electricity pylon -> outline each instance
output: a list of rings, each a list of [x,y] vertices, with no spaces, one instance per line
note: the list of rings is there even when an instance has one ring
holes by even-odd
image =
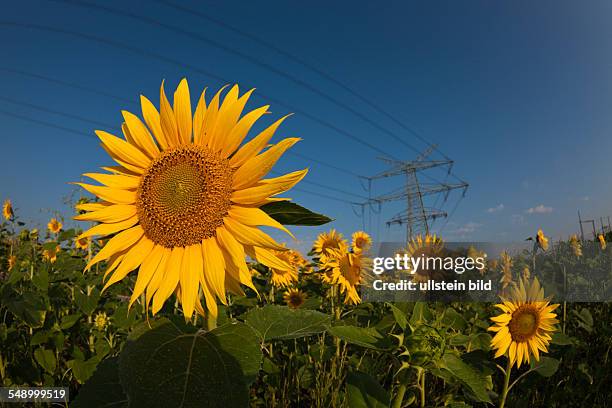
[[[389,169],[374,176],[365,177],[370,183],[374,180],[391,177],[402,176],[406,179],[403,187],[386,194],[375,197],[369,199],[365,204],[381,204],[387,202],[406,200],[406,208],[386,222],[388,226],[395,224],[406,225],[407,241],[420,232],[429,233],[429,220],[434,220],[441,217],[448,217],[447,213],[435,208],[425,207],[424,202],[424,197],[437,194],[443,194],[445,202],[451,190],[462,189],[464,195],[469,185],[463,181],[456,183],[421,183],[418,176],[420,172],[436,167],[447,166],[449,175],[454,162],[447,158],[443,160],[426,160],[437,147],[433,144],[413,161],[402,161],[386,158],[380,158],[390,165]]]

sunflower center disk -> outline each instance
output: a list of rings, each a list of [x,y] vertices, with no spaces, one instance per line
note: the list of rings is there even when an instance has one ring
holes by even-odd
[[[146,236],[156,243],[168,248],[193,245],[215,235],[216,228],[222,225],[231,204],[230,200],[232,180],[232,171],[228,161],[219,157],[203,146],[189,145],[165,151],[153,161],[143,177],[139,186],[137,204],[139,220]]]
[[[538,313],[534,308],[528,305],[524,305],[515,311],[509,324],[509,330],[513,340],[520,342],[528,340],[535,334],[538,326]]]

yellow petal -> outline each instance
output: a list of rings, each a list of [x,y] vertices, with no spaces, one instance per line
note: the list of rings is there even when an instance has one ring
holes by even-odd
[[[140,177],[125,175],[111,174],[89,173],[84,173],[83,175],[96,181],[108,187],[120,189],[137,189],[139,185],[140,181]]]
[[[122,161],[141,168],[146,169],[151,161],[145,154],[136,147],[121,139],[104,131],[96,130],[95,133],[100,139],[103,145]]]
[[[114,204],[110,203],[104,202],[96,202],[94,203],[83,203],[75,205],[75,208],[79,210],[86,211],[97,211],[102,210]]]
[[[140,241],[135,244],[127,253],[119,266],[103,287],[102,292],[103,292],[111,285],[121,280],[126,277],[128,273],[138,268],[150,253],[153,248],[154,243],[143,235]]]
[[[169,147],[175,147],[180,145],[176,120],[173,110],[165,94],[164,87],[164,83],[162,80],[162,84],[160,90],[160,115],[161,127],[165,136],[169,143]]]
[[[140,168],[139,172],[133,172],[122,166],[103,166],[102,169],[113,173],[123,175],[140,177],[144,171]]]
[[[167,264],[170,258],[171,253],[171,249],[165,248],[163,250],[163,256],[150,281],[146,288],[145,301],[145,307],[147,311],[152,298],[158,289],[165,275]]]
[[[124,221],[113,223],[103,223],[95,226],[91,228],[85,232],[79,235],[77,239],[81,239],[94,236],[103,236],[113,234],[127,229],[133,226],[138,223],[138,216],[133,216]]]
[[[510,365],[513,366],[516,359],[517,353],[517,343],[513,341],[510,346],[509,349]]]
[[[96,221],[106,223],[114,223],[124,221],[136,215],[137,213],[137,208],[133,205],[111,205],[105,206],[102,209],[84,214],[78,215],[74,217],[75,220],[84,221]]]
[[[243,141],[255,122],[268,112],[269,105],[265,105],[250,112],[240,119],[236,125],[232,128],[227,137],[221,152],[222,157],[227,157],[234,153]]]
[[[128,310],[138,298],[145,290],[166,252],[166,249],[160,245],[155,245],[151,251],[150,255],[144,259],[140,267],[131,297],[129,303]]]
[[[193,119],[193,130],[194,144],[202,144],[200,139],[201,135],[201,131],[204,123],[204,120],[207,109],[205,96],[206,88],[203,91],[197,104]]]
[[[130,247],[140,239],[143,235],[144,231],[140,225],[133,227],[118,234],[109,240],[105,246],[98,252],[85,268],[86,271],[90,269],[94,264],[107,259],[115,253],[120,252]]]
[[[188,319],[192,317],[195,307],[196,299],[198,295],[200,286],[199,281],[199,275],[202,271],[203,266],[201,244],[196,244],[185,248],[185,252],[180,272],[181,300],[184,315]]]
[[[271,268],[280,270],[285,271],[292,271],[295,269],[293,267],[284,261],[279,258],[271,252],[269,250],[255,246],[245,246],[245,250],[249,256],[255,259],[259,262]]]
[[[290,115],[286,115],[275,122],[238,150],[230,160],[230,164],[234,167],[238,167],[242,165],[251,158],[256,156],[268,143],[282,122]]]
[[[192,121],[191,100],[187,81],[184,77],[180,82],[174,94],[174,115],[177,123],[178,135],[181,144],[191,144]]]
[[[280,250],[287,250],[284,247],[276,242],[268,235],[256,228],[247,226],[229,217],[224,217],[224,224],[228,231],[235,237],[237,241],[245,245],[250,245],[263,247]]]
[[[236,170],[233,176],[233,182],[232,186],[234,190],[252,186],[268,173],[285,151],[302,139],[296,138],[287,138],[274,145],[260,155],[250,158],[240,167]]]
[[[213,97],[207,108],[203,121],[203,125],[200,130],[200,134],[198,138],[201,144],[208,146],[210,145],[213,136],[213,132],[217,122],[217,118],[219,110],[219,104],[220,98],[222,91],[228,86],[226,85],[219,90]]]
[[[217,152],[222,150],[225,144],[229,131],[234,127],[239,116],[246,102],[244,98],[238,98],[239,94],[239,89],[238,85],[234,85],[226,95],[217,115],[216,124],[213,133],[213,137],[210,139],[209,146],[213,151]]]
[[[304,178],[309,169],[305,169],[274,178],[262,180],[256,185],[252,187],[237,190],[232,193],[231,199],[234,203],[251,206],[259,206],[264,204],[271,196],[285,192],[293,187]]]
[[[295,239],[294,235],[284,226],[260,209],[252,207],[244,207],[233,205],[228,212],[229,216],[247,226],[269,226],[283,231]]]
[[[136,146],[150,158],[153,159],[159,155],[159,150],[146,126],[136,115],[124,110],[122,113],[127,128],[132,139]]]
[[[159,113],[155,107],[145,96],[141,95],[140,97],[143,116],[145,122],[155,137],[161,149],[164,150],[171,146],[171,140],[168,140],[162,129],[161,124],[160,117]]]
[[[105,201],[110,202],[116,204],[134,204],[136,201],[136,191],[117,189],[108,187],[98,186],[82,183],[73,183],[80,186],[89,192],[95,195]]]
[[[180,271],[185,251],[183,247],[173,247],[165,269],[164,277],[159,287],[155,293],[153,298],[152,313],[155,314],[162,308],[164,303],[176,289],[179,282]]]
[[[216,229],[216,237],[220,248],[226,257],[226,268],[230,268],[230,264],[234,266],[238,269],[238,274],[241,282],[256,290],[252,282],[250,271],[246,263],[246,257],[243,245],[238,242],[223,226]],[[227,258],[232,261],[229,263]]]
[[[125,161],[120,158],[104,144],[101,144],[102,147],[112,159],[120,165],[120,167],[125,169],[125,171],[134,175],[140,176],[145,173],[145,168],[131,164]]]
[[[209,286],[221,301],[224,304],[226,304],[225,287],[225,267],[223,255],[217,243],[216,239],[213,237],[202,241],[202,249],[204,272],[204,276]]]

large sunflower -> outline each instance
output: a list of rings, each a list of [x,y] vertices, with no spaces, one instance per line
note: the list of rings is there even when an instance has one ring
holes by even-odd
[[[345,294],[345,303],[350,304],[357,304],[362,301],[356,288],[361,284],[363,278],[362,273],[367,261],[362,252],[353,253],[340,249],[333,249],[329,248],[326,255],[322,255],[320,259],[321,270],[323,271],[321,277],[324,282],[334,285],[339,285],[340,293]]]
[[[539,360],[539,352],[547,352],[547,347],[552,339],[550,335],[555,329],[554,324],[558,323],[555,313],[551,313],[560,305],[550,303],[544,297],[544,292],[536,277],[530,282],[521,278],[519,285],[514,285],[508,298],[502,297],[502,303],[496,305],[503,313],[490,319],[496,324],[488,329],[488,330],[496,333],[491,342],[493,348],[497,350],[495,358],[499,357],[508,352],[511,367],[516,363],[519,368],[523,362],[530,363],[530,354]]]
[[[335,229],[331,229],[330,231],[319,234],[317,238],[313,244],[313,252],[319,255],[324,255],[328,254],[330,249],[338,249],[345,252],[348,248],[348,244],[341,233],[337,232]]]
[[[207,104],[203,91],[193,113],[187,80],[183,79],[177,88],[172,106],[161,87],[159,112],[147,98],[140,96],[144,123],[134,114],[123,111],[123,139],[102,131],[96,131],[103,147],[119,166],[102,168],[108,173],[88,173],[84,175],[103,185],[76,183],[100,198],[102,202],[81,204],[77,208],[87,213],[76,216],[77,220],[101,222],[79,237],[115,234],[89,263],[86,268],[107,259],[105,288],[125,278],[129,272],[138,269],[138,274],[131,298],[130,305],[144,293],[147,309],[152,299],[152,313],[157,313],[172,294],[176,293],[187,319],[195,312],[205,313],[200,301],[202,294],[210,314],[217,315],[216,298],[226,304],[226,290],[241,293],[240,283],[252,287],[251,276],[245,260],[246,255],[272,268],[290,269],[289,265],[270,251],[285,249],[257,227],[267,226],[290,232],[258,207],[267,203],[284,199],[273,197],[290,189],[304,177],[308,170],[302,170],[274,178],[264,179],[279,158],[300,139],[288,138],[269,146],[270,140],[285,117],[281,118],[246,143],[242,144],[253,124],[267,112],[268,106],[260,107],[240,117],[252,91],[240,96],[238,85],[232,86],[223,99],[219,90]]]

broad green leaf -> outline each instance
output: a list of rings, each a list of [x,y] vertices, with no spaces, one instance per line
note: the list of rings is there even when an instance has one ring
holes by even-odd
[[[93,374],[99,362],[99,358],[93,357],[87,360],[76,359],[67,361],[68,368],[71,368],[73,374],[76,380],[81,384],[85,383]]]
[[[347,387],[348,405],[352,408],[385,408],[389,406],[390,402],[389,395],[385,389],[381,387],[377,381],[368,374],[361,372],[349,372],[347,376]]]
[[[72,315],[67,315],[63,317],[62,317],[60,325],[60,329],[64,330],[68,329],[75,325],[78,320],[80,319],[81,315],[82,314],[70,314]]]
[[[566,345],[570,345],[574,344],[572,338],[560,332],[555,332],[557,333],[553,333],[551,337],[552,337],[551,343],[553,344],[565,346]]]
[[[135,307],[132,307],[128,312],[128,305],[127,303],[117,308],[112,316],[112,324],[117,327],[123,329],[127,329],[136,323],[136,316],[137,312]]]
[[[34,358],[39,363],[44,370],[51,374],[53,374],[55,370],[57,363],[56,359],[55,354],[52,350],[48,350],[43,348],[39,348],[34,351]]]
[[[459,334],[452,336],[449,340],[449,344],[455,346],[465,345],[469,343],[470,341],[470,337],[466,335],[460,334]]]
[[[329,333],[349,343],[368,348],[379,350],[387,349],[391,346],[390,342],[377,330],[374,328],[365,328],[349,325],[345,325],[341,326],[333,326],[328,329]]]
[[[323,215],[315,213],[294,203],[286,201],[281,201],[277,202],[269,203],[260,207],[260,209],[267,213],[272,218],[284,225],[318,226],[331,222],[332,219]]]
[[[52,334],[50,331],[44,330],[40,330],[36,332],[35,332],[31,338],[30,339],[30,345],[33,346],[45,343],[47,342]]]
[[[49,283],[49,274],[47,265],[44,265],[36,269],[32,277],[32,283],[39,289],[44,292],[48,291]]]
[[[444,368],[450,372],[455,377],[461,381],[473,394],[479,401],[492,403],[487,391],[487,387],[488,381],[485,375],[466,363],[454,354],[448,353],[443,356],[443,357],[441,362]]]
[[[32,328],[38,328],[43,326],[45,319],[47,306],[41,297],[32,292],[28,292],[21,295],[14,293],[7,299],[5,304],[8,310]]]
[[[428,321],[432,319],[432,315],[430,310],[425,302],[416,302],[414,306],[412,314],[409,322],[411,327],[413,330],[419,325]]]
[[[105,360],[100,363],[91,377],[79,390],[77,395],[70,406],[74,408],[109,407],[124,408],[128,408],[128,400],[119,379],[118,357],[114,357]]]
[[[407,317],[405,313],[400,309],[393,304],[392,303],[388,303],[388,304],[392,311],[395,320],[402,330],[405,330],[408,323]]]
[[[100,297],[100,291],[94,287],[89,296],[79,290],[75,290],[75,301],[80,311],[87,315],[92,315],[96,308],[97,308]]]
[[[153,407],[163,407],[180,406],[184,408],[195,407],[240,407],[247,406],[249,401],[248,386],[255,378],[261,364],[262,356],[259,339],[255,331],[244,323],[225,324],[210,332],[200,330],[194,332],[192,327],[175,324],[169,320],[159,321],[155,328],[142,334],[134,341],[129,341],[120,357],[119,366],[119,375],[131,406]]]
[[[323,332],[331,320],[330,316],[313,310],[299,309],[294,310],[284,306],[272,305],[267,305],[261,308],[256,308],[251,310],[245,314],[245,323],[254,329],[260,336],[263,341],[291,339],[307,336]]]
[[[549,357],[541,356],[539,361],[532,362],[532,366],[533,370],[539,374],[544,377],[550,377],[555,374],[558,369],[559,365],[559,360]]]
[[[467,323],[462,315],[457,312],[454,308],[449,307],[445,309],[444,314],[442,320],[442,324],[446,326],[454,329],[459,331],[465,329],[467,325]]]
[[[486,351],[490,350],[492,337],[487,333],[482,332],[480,333],[475,333],[470,336],[470,348],[473,350],[478,350],[478,349]]]

